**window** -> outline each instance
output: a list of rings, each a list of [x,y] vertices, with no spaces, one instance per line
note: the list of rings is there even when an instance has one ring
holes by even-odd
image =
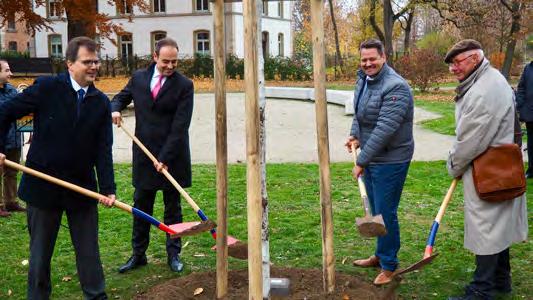
[[[152,3],[152,8],[154,13],[162,13],[166,12],[166,0],[153,0]]]
[[[7,23],[7,27],[8,31],[15,31],[16,29],[15,17],[14,16],[10,16],[12,17],[9,17]]]
[[[114,3],[116,3],[117,11],[117,15],[127,15],[132,13],[132,8],[131,4],[128,4],[126,0],[119,0]]]
[[[195,43],[196,47],[195,51],[196,53],[205,54],[210,54],[210,35],[209,31],[199,31],[195,33]]]
[[[17,52],[18,50],[18,46],[16,41],[10,41],[8,44],[8,50],[11,52]]]
[[[284,35],[283,33],[279,33],[278,36],[278,56],[284,57]]]
[[[200,11],[205,12],[209,11],[209,0],[195,0],[196,4],[195,6],[196,10],[196,11]]]
[[[262,43],[263,57],[265,58],[269,57],[269,33],[265,31],[263,32],[262,33]]]
[[[263,15],[268,16],[268,0],[263,0],[262,7],[263,7],[262,12]]]
[[[278,16],[281,18],[283,18],[284,9],[284,5],[283,0],[279,0],[278,3]]]
[[[48,0],[47,11],[49,19],[50,18],[57,18],[61,17],[62,13],[61,9],[60,2],[59,0]]]
[[[48,36],[49,48],[49,56],[52,58],[61,58],[63,54],[62,49],[62,44],[61,35],[59,35],[53,34],[55,35],[50,35]]]
[[[151,33],[151,45],[152,45],[151,49],[152,53],[155,52],[155,47],[158,41],[165,38],[166,36],[166,32],[162,31],[156,31]]]
[[[132,35],[130,34],[126,34],[119,36],[119,55],[123,60],[127,60],[129,58],[133,56],[133,50]]]

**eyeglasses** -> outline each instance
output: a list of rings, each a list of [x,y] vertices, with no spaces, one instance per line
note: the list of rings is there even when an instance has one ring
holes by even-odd
[[[464,61],[469,58],[473,56],[475,54],[472,54],[460,60],[454,61],[450,63],[447,64],[450,66],[457,66]]]
[[[99,66],[100,65],[100,61],[98,60],[83,60],[79,62],[83,63],[82,64],[88,67],[92,66],[94,64],[95,66]]]

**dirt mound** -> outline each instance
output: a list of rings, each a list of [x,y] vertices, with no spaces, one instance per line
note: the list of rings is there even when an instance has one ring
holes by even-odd
[[[281,277],[290,279],[290,296],[282,298],[272,297],[272,299],[337,299],[348,300],[363,299],[367,300],[374,299],[396,299],[395,292],[396,287],[399,285],[399,281],[394,281],[385,288],[379,288],[357,277],[340,273],[336,273],[336,289],[333,294],[327,295],[323,292],[322,271],[317,269],[272,268],[271,271],[271,277]],[[209,272],[207,273],[194,273],[187,276],[173,279],[158,285],[152,288],[147,292],[136,297],[136,299],[190,299],[194,300],[205,299],[216,299],[216,272]],[[227,299],[248,299],[248,270],[243,270],[238,270],[230,271],[228,275],[228,295]],[[198,288],[202,288],[203,292],[201,294],[194,296],[194,291]]]

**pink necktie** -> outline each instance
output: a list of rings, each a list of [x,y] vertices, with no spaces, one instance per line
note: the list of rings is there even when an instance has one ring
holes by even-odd
[[[160,90],[162,85],[162,81],[164,77],[165,76],[160,75],[158,80],[156,84],[152,90],[152,95],[154,102]]]

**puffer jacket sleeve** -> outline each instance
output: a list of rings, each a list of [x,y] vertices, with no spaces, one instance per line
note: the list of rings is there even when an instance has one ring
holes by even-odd
[[[374,156],[384,149],[393,135],[398,129],[404,121],[412,105],[412,95],[408,85],[404,82],[398,82],[382,94],[383,100],[376,125],[373,130],[368,140],[362,149],[357,161],[357,165],[364,167],[368,165]]]

